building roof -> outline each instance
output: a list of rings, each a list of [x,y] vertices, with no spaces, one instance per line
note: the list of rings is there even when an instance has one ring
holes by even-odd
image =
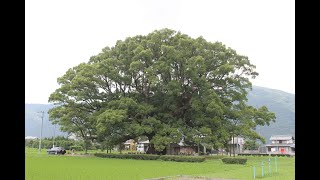
[[[291,144],[293,143],[289,144],[270,144],[266,145],[267,147],[276,146],[281,147],[279,146],[291,147],[295,148],[295,144]]]
[[[271,142],[273,140],[289,140],[293,139],[294,140],[293,136],[291,135],[274,135],[270,137]]]
[[[132,139],[127,140],[124,144],[133,144],[134,142],[134,140]]]
[[[140,141],[137,143],[144,144],[149,144],[150,143],[149,140],[145,140],[147,141]]]
[[[26,136],[25,138],[26,140],[33,139],[37,139],[37,137],[30,136]]]

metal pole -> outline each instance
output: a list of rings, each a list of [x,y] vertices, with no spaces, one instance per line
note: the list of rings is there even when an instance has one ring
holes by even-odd
[[[270,176],[272,174],[271,170],[270,159],[269,157],[269,172],[268,172]]]
[[[54,130],[53,143],[53,149],[55,147],[54,143],[55,137],[55,129],[56,125],[54,125]]]
[[[41,143],[42,135],[43,121],[44,111],[40,111],[40,113],[42,113],[41,127],[40,134],[39,148],[39,151],[38,151],[40,155],[41,149]]]
[[[256,179],[256,168],[257,167],[253,166],[253,178]]]
[[[277,165],[277,160],[275,156],[275,162],[276,174],[278,172]]]
[[[262,169],[262,177],[264,177],[264,162],[262,160],[262,165],[261,163]]]

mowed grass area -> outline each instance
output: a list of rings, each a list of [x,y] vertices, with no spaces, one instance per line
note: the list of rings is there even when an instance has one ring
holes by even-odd
[[[150,178],[162,177],[180,175],[189,175],[210,177],[229,178],[248,180],[253,178],[252,165],[259,165],[257,175],[261,175],[261,160],[267,161],[268,157],[247,157],[248,161],[246,165],[229,165],[225,164],[219,159],[206,160],[205,162],[200,163],[171,162],[156,160],[138,160],[112,159],[93,157],[83,157],[60,155],[47,155],[46,150],[42,150],[41,154],[38,154],[36,149],[32,149],[26,148],[25,169],[25,176],[27,180],[36,179],[42,180],[59,179],[68,179],[66,180],[81,179],[85,180],[92,179],[107,179],[140,180]],[[291,180],[295,179],[295,157],[277,157],[278,161],[278,174],[268,177],[263,178],[263,180]],[[268,163],[265,162],[265,173],[268,173]],[[272,167],[272,172],[276,171],[274,165]]]

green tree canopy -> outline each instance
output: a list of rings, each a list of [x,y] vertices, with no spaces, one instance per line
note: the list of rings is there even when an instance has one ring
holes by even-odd
[[[49,96],[49,102],[54,102],[57,106],[50,110],[49,114],[53,121],[61,125],[62,129],[67,132],[79,133],[91,140],[98,139],[102,141],[110,139],[114,140],[115,144],[130,138],[136,138],[140,136],[147,136],[151,143],[150,152],[160,152],[170,143],[178,143],[182,138],[191,143],[197,143],[200,139],[215,144],[219,147],[226,143],[230,136],[230,116],[239,117],[231,114],[239,110],[233,108],[235,102],[244,102],[248,91],[251,87],[250,78],[255,78],[258,74],[246,56],[237,54],[235,50],[228,48],[220,42],[208,42],[202,37],[192,38],[185,34],[169,29],[161,29],[144,36],[140,35],[117,41],[116,46],[103,48],[101,53],[91,57],[87,63],[82,63],[68,70],[62,77],[58,78],[59,88]],[[250,111],[259,111],[248,118],[252,118],[253,124],[245,124],[242,131],[246,135],[252,133],[252,129],[258,124],[262,125],[270,122],[270,117],[265,115],[269,113],[265,107],[261,110],[250,107]]]

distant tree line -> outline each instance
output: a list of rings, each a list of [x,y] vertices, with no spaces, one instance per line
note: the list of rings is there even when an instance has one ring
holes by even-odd
[[[68,138],[62,136],[58,136],[53,139],[54,138],[43,138],[41,141],[41,148],[48,149],[52,148],[54,143],[55,146],[60,146],[66,148],[64,149],[70,150],[74,147],[81,147],[76,150],[83,150],[83,141],[76,141],[72,139],[68,139]],[[30,140],[25,140],[25,145],[26,147],[35,148],[39,148],[39,139],[28,139]]]

